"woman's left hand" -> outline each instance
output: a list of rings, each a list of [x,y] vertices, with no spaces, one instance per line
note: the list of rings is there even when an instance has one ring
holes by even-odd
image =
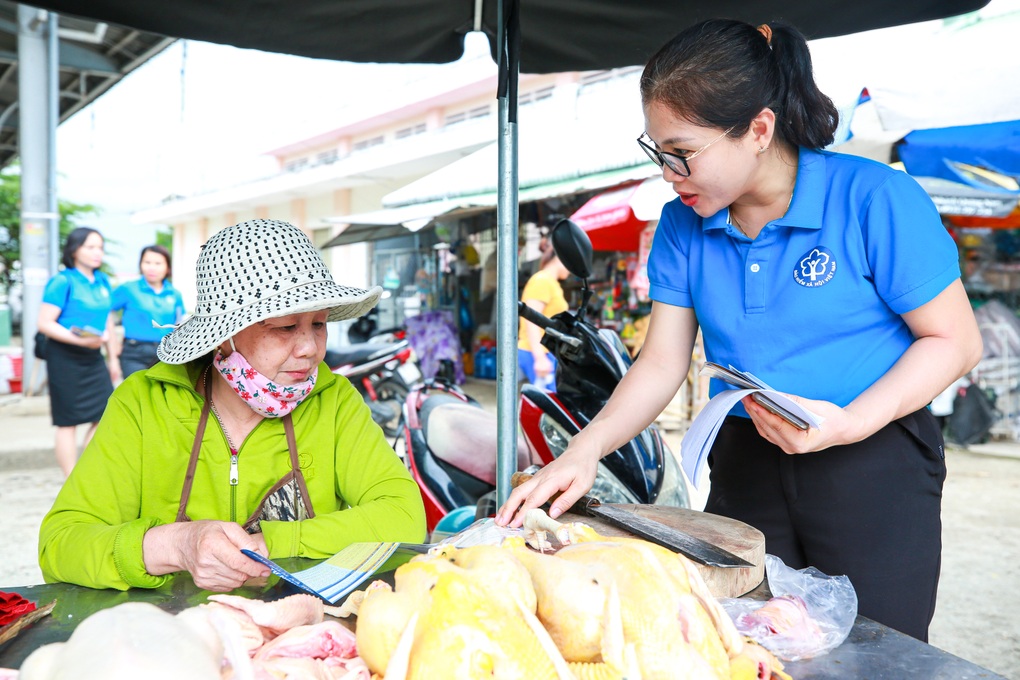
[[[863,439],[868,434],[861,432],[863,426],[853,413],[830,402],[807,399],[787,394],[789,398],[823,419],[821,427],[802,430],[764,408],[747,395],[741,402],[761,436],[779,447],[788,454],[798,454],[818,451],[834,446],[852,443]]]

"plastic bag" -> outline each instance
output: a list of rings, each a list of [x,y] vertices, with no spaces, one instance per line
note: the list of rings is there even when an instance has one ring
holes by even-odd
[[[721,603],[741,634],[750,637],[781,659],[791,661],[819,656],[838,646],[846,639],[856,618],[858,605],[856,593],[847,576],[827,576],[812,566],[798,571],[787,566],[777,557],[766,554],[766,570],[769,587],[774,597],[767,602],[743,599],[722,599]]]

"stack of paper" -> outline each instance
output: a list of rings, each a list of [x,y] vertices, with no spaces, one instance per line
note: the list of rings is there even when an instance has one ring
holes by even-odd
[[[435,545],[449,545],[459,548],[481,545],[498,545],[508,536],[521,535],[523,530],[496,526],[492,518],[483,518],[438,544],[415,544],[388,542],[351,544],[330,558],[315,566],[298,572],[291,573],[273,561],[250,550],[241,550],[245,555],[267,566],[276,575],[300,589],[334,604],[354,590],[369,577],[378,572],[396,568],[416,555],[425,553]]]
[[[312,568],[293,573],[288,571],[269,559],[249,550],[241,550],[245,555],[269,567],[272,572],[298,588],[334,604],[354,590],[363,582],[382,568],[398,550],[409,560],[414,555],[423,553],[429,546],[391,542],[378,543],[356,543],[348,546],[330,558]]]
[[[800,429],[817,428],[821,425],[822,418],[804,408],[783,394],[774,390],[755,376],[732,367],[726,368],[708,361],[700,374],[720,379],[738,388],[721,392],[710,400],[692,422],[681,443],[682,467],[696,488],[701,489],[703,481],[702,476],[704,465],[723,421],[735,404],[748,395],[768,410],[783,418]]]

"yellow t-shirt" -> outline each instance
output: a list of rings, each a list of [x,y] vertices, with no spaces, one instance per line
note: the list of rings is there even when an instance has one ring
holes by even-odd
[[[540,312],[548,318],[569,309],[561,285],[554,275],[541,269],[529,279],[522,293],[521,298],[526,304],[530,301],[541,301],[545,306]],[[519,328],[519,337],[518,348],[531,352],[525,328],[525,321],[521,318]]]

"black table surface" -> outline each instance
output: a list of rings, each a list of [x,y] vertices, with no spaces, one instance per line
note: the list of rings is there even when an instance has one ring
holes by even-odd
[[[817,658],[786,663],[786,670],[796,680],[860,679],[877,680],[898,680],[921,677],[931,680],[963,680],[1004,678],[998,674],[859,615],[846,641],[834,650]],[[57,601],[52,613],[21,632],[17,637],[0,647],[0,668],[18,668],[27,656],[41,645],[66,640],[82,620],[95,612],[126,602],[149,602],[171,613],[205,603],[211,592],[197,588],[187,573],[181,573],[157,590],[132,589],[128,591],[98,590],[66,584],[51,584],[0,588],[5,591],[16,592],[42,606],[53,600]],[[298,592],[272,575],[263,583],[246,585],[232,593],[257,599],[272,600]],[[293,558],[278,561],[285,569],[296,571],[314,565],[316,561]],[[765,585],[748,595],[759,599],[769,596]],[[392,583],[392,572],[376,576]]]

